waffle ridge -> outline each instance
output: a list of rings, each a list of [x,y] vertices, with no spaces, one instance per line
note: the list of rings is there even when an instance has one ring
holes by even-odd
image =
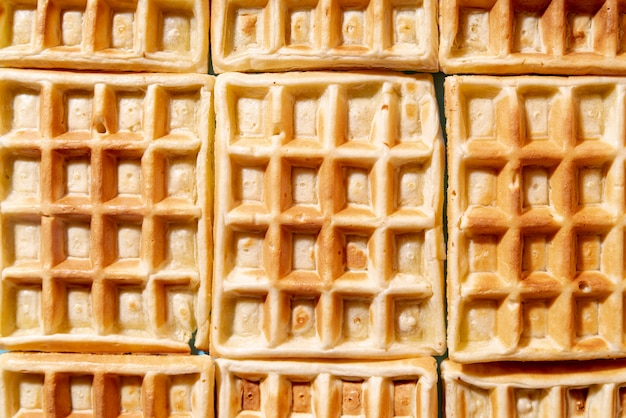
[[[77,74],[7,69],[0,71],[3,107],[0,162],[2,168],[1,207],[3,252],[0,306],[2,313],[0,346],[13,350],[108,352],[189,352],[194,331],[197,347],[208,347],[208,303],[212,245],[211,234],[212,195],[207,186],[212,180],[211,157],[212,77],[200,75],[149,75]]]
[[[437,2],[430,0],[419,1],[411,0],[386,1],[380,0],[347,2],[336,0],[309,0],[300,2],[279,0],[247,1],[217,0],[211,4],[211,37],[213,66],[217,72],[234,71],[245,72],[326,69],[359,69],[372,68],[434,72],[438,69],[437,56],[438,39],[437,30]]]
[[[449,198],[448,296],[450,357],[456,361],[599,359],[625,356],[623,313],[624,309],[624,180],[623,123],[618,116],[623,110],[624,78],[591,78],[454,76],[446,80],[446,108],[448,120]]]
[[[268,76],[230,73],[219,76],[216,85],[217,136],[216,141],[216,247],[212,318],[212,354],[234,358],[338,357],[385,358],[439,354],[445,349],[442,284],[443,240],[441,222],[442,143],[432,79],[425,75],[416,77],[362,74],[309,73],[304,77],[298,73]]]

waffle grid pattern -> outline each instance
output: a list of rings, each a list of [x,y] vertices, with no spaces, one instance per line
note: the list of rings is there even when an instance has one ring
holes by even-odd
[[[199,0],[135,0],[131,1],[115,0],[56,0],[52,1],[36,0],[5,0],[2,4],[4,12],[0,20],[3,29],[0,38],[0,65],[7,67],[22,67],[84,69],[112,71],[208,72],[208,52],[209,10],[206,2]]]
[[[212,382],[214,378],[213,366],[209,357],[201,356],[116,356],[75,354],[70,356],[74,361],[69,363],[67,354],[44,354],[7,353],[0,355],[0,365],[2,372],[0,398],[0,415],[8,417],[42,418],[47,416],[110,417],[177,416],[212,416],[213,404]]]
[[[305,83],[299,74],[267,77],[225,74],[217,78],[217,120],[216,165],[221,174],[215,194],[221,196],[216,207],[216,254],[223,254],[215,259],[212,352],[229,357],[330,357],[353,356],[375,358],[441,354],[445,346],[442,285],[443,238],[441,228],[442,143],[432,82],[427,76],[411,77],[372,76],[352,74],[347,77],[327,73],[308,76]]]
[[[563,0],[546,0],[530,2],[502,0],[446,0],[441,3],[441,34],[439,56],[441,67],[447,73],[520,74],[534,73],[578,75],[593,74],[602,75],[622,75],[626,64],[626,39],[623,34],[626,23],[626,8],[617,0],[578,2]]]
[[[626,349],[624,335],[624,196],[625,160],[623,122],[625,83],[623,79],[595,78],[495,78],[475,76],[446,79],[449,144],[449,251],[448,280],[450,357],[461,362],[512,359],[552,360],[561,359],[586,359],[624,356]]]
[[[2,323],[0,344],[9,349],[115,352],[188,352],[192,332],[198,327],[197,345],[206,347],[208,310],[206,304],[210,246],[210,190],[204,188],[211,176],[207,169],[208,145],[213,132],[205,117],[212,113],[211,100],[212,79],[208,76],[178,76],[172,80],[161,76],[73,75],[72,81],[59,74],[8,70],[0,72],[3,108],[14,110],[2,120],[0,161],[2,174],[1,228],[4,247],[1,299]]]
[[[409,417],[422,418],[431,417],[437,402],[437,378],[436,365],[433,357],[403,361],[341,364],[337,363],[309,362],[236,361],[217,359],[219,402],[223,416],[273,416],[275,411],[285,411],[286,415],[302,418],[321,416]],[[269,396],[278,393],[284,396]]]
[[[437,2],[430,0],[363,0],[348,2],[336,0],[309,0],[300,2],[276,0],[247,1],[231,0],[217,0],[212,2],[212,58],[215,71],[261,71],[345,68],[374,68],[432,71],[438,70],[437,59],[438,36],[437,27]]]
[[[446,404],[445,408],[450,417],[486,416],[496,416],[507,417],[531,417],[556,416],[579,417],[623,417],[626,410],[626,364],[622,361],[571,363],[553,363],[548,365],[540,363],[521,363],[461,365],[449,361],[442,363],[442,374],[445,381]]]

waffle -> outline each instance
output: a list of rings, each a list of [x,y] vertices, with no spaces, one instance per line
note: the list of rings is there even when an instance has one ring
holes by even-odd
[[[260,71],[355,68],[379,68],[436,72],[438,67],[437,56],[438,45],[437,16],[438,1],[434,0],[369,1],[315,0],[298,1],[288,0],[213,0],[211,7],[211,47],[213,68],[218,72],[233,71]]]
[[[200,75],[154,75],[88,74],[18,70],[0,70],[0,173],[0,230],[2,245],[0,300],[0,347],[15,350],[103,352],[187,352],[194,332],[198,348],[208,346],[208,305],[212,248],[211,233],[211,160],[213,130],[212,77]]]
[[[446,416],[451,418],[464,417],[486,417],[497,416],[503,418],[558,417],[622,417],[626,412],[626,364],[623,360],[544,364],[540,363],[490,363],[461,365],[448,360],[442,363],[442,378],[444,382]]]
[[[400,417],[429,418],[437,415],[437,378],[436,364],[434,358],[423,358],[367,363],[305,362],[287,361],[283,362],[246,360],[240,361],[217,359],[217,391],[219,416],[225,418],[243,417],[274,417],[279,415],[303,418],[319,416]]]
[[[445,350],[442,272],[444,253],[442,228],[443,172],[442,138],[432,80],[428,74],[416,77],[349,73],[303,73],[250,75],[231,73],[216,78],[216,242],[212,314],[212,354],[233,358],[254,357],[333,357],[386,358],[436,354]]]
[[[208,69],[208,54],[209,8],[207,0],[138,0],[134,1],[114,0],[28,0],[7,0],[2,3],[0,50],[0,66],[8,67],[113,71],[188,72],[206,73]]]
[[[439,59],[442,70],[448,73],[522,74],[532,73],[575,75],[595,74],[600,75],[622,75],[626,69],[626,39],[623,35],[626,28],[626,7],[616,0],[594,1],[544,0],[540,1],[502,0],[443,0],[440,7],[440,42]]]
[[[213,417],[214,370],[210,358],[206,356],[162,356],[122,355],[57,354],[45,353],[5,353],[0,356],[0,417],[42,417],[46,416],[99,417],[138,417],[157,416],[194,417]]]
[[[448,275],[449,346],[451,359],[462,362],[508,359],[533,360],[583,359],[626,356],[624,257],[625,152],[622,140],[626,135],[621,116],[625,110],[626,79],[581,77],[448,77],[445,84],[449,161],[448,217],[449,227]]]

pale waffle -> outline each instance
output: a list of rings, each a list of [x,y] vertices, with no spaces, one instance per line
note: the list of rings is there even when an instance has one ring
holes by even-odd
[[[437,378],[436,361],[432,358],[423,358],[376,362],[350,362],[346,363],[330,362],[257,361],[249,360],[237,361],[220,359],[216,360],[217,390],[217,401],[220,417],[226,418],[245,417],[265,417],[288,416],[297,418],[355,416],[367,418],[372,417],[398,417],[431,418],[437,415]]]
[[[441,365],[445,396],[445,416],[451,418],[476,417],[521,418],[542,417],[626,417],[626,363],[622,360],[561,363],[545,363],[539,362],[505,363],[459,364],[446,360]]]
[[[435,0],[358,0],[354,1],[332,0],[307,0],[303,1],[287,0],[213,0],[211,6],[211,47],[213,68],[218,72],[231,71],[263,71],[354,68],[378,68],[435,72],[438,68],[437,54],[438,48],[437,13],[439,3]]]
[[[207,0],[137,0],[133,1],[117,0],[4,0],[2,4],[0,47],[0,66],[7,67],[92,70],[107,71],[190,72],[206,73],[208,69],[209,29],[209,6]]]
[[[442,272],[444,254],[442,229],[443,173],[442,137],[432,79],[429,75],[410,76],[349,73],[301,73],[250,75],[231,73],[216,78],[216,242],[212,314],[212,354],[233,358],[254,357],[335,357],[382,358],[440,354],[445,348]]]
[[[0,416],[37,418],[69,416],[74,417],[201,417],[210,418],[214,416],[213,392],[214,388],[214,371],[211,359],[207,356],[96,355],[57,353],[5,353],[0,356]]]
[[[592,74],[603,75],[621,75],[626,69],[626,6],[618,0],[590,1],[555,0],[514,1],[506,0],[442,0],[440,4],[440,40],[439,59],[442,70],[447,73],[520,74],[534,73],[580,75]]]
[[[621,116],[625,113],[626,79],[582,77],[521,77],[456,76],[445,79],[449,174],[448,205],[449,244],[448,249],[448,296],[450,358],[460,362],[487,361],[509,359],[532,360],[586,359],[626,356],[624,256],[626,250],[624,222],[625,188],[625,125]]]
[[[7,349],[97,352],[187,352],[195,330],[197,347],[207,347],[212,244],[211,229],[212,140],[213,136],[212,77],[203,75],[136,75],[71,73],[25,70],[0,70],[0,171],[0,210],[2,243],[0,346]]]

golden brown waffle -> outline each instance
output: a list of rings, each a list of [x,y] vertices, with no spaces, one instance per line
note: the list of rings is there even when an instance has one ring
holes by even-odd
[[[524,1],[520,0],[442,0],[440,4],[440,42],[439,59],[441,67],[445,73],[523,74],[535,73],[583,75],[588,74],[607,75],[611,74],[620,75],[626,70],[626,37],[622,36],[626,28],[626,10],[619,0],[591,1],[545,0]]]
[[[214,373],[212,362],[208,356],[166,356],[27,353],[5,353],[0,356],[1,379],[0,384],[0,417],[38,417],[61,416],[84,417],[146,417],[150,416],[201,417],[212,418],[214,413],[213,401]]]
[[[253,357],[333,357],[384,358],[437,354],[445,350],[442,283],[443,246],[442,215],[443,148],[436,101],[431,76],[404,76],[345,73],[302,73],[251,75],[232,73],[219,76],[216,83],[216,256],[214,274],[214,301],[212,309],[212,353],[232,358]]]
[[[449,356],[458,362],[489,361],[501,359],[539,360],[584,359],[626,356],[624,337],[624,180],[623,115],[626,79],[581,77],[566,78],[529,76],[503,78],[480,76],[448,77],[445,84],[449,166],[448,213],[449,234],[448,261]]]
[[[445,391],[445,415],[450,418],[473,417],[527,418],[536,417],[623,417],[626,412],[626,364],[623,360],[561,363],[526,362],[522,363],[505,363],[459,364],[446,360],[441,365]]]
[[[0,73],[0,138],[2,266],[0,346],[7,349],[97,352],[156,352],[189,351],[189,342],[195,329],[198,348],[208,346],[208,298],[210,293],[211,243],[211,156],[213,131],[212,77],[201,75],[137,75],[87,74],[3,69]]]
[[[355,68],[379,68],[436,72],[438,67],[437,56],[438,41],[437,22],[438,1],[434,0],[403,0],[397,1],[375,0],[358,0],[354,1],[324,0],[289,1],[285,0],[213,0],[211,6],[211,48],[213,67],[217,72],[232,71],[260,71]]]
[[[244,416],[251,417],[273,417],[282,415],[303,418],[317,416],[402,417],[427,418],[437,416],[437,377],[436,364],[434,358],[423,358],[376,362],[356,362],[340,363],[336,362],[252,361],[217,360],[217,392],[220,417],[231,418]]]
[[[53,69],[57,68],[108,71],[193,72],[206,73],[208,69],[208,54],[209,8],[207,0],[138,0],[134,1],[114,0],[28,0],[8,0],[3,2],[0,23],[3,29],[0,38],[0,67],[32,67]]]

